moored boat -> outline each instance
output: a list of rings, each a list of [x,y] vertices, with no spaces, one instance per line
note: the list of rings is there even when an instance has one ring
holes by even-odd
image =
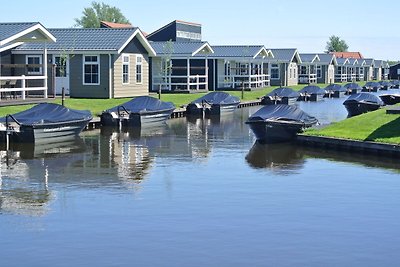
[[[355,83],[347,83],[347,84],[343,86],[345,87],[347,91],[346,94],[350,95],[351,94],[356,94],[360,92],[361,92],[362,88],[359,84]]]
[[[231,113],[236,109],[240,102],[239,98],[231,95],[225,92],[211,92],[193,101],[187,105],[186,109],[186,113],[190,115],[220,115],[224,114]]]
[[[248,124],[255,135],[257,140],[262,143],[273,143],[290,141],[296,137],[297,133],[302,132],[305,128],[310,127],[318,123],[316,118],[309,115],[296,106],[294,105],[287,105],[280,104],[276,105],[265,106],[249,117],[245,123]]]
[[[373,94],[369,93],[365,93],[363,92],[361,93],[353,94],[346,99],[343,104],[346,108],[348,112],[348,117],[359,115],[363,113],[365,113],[379,109],[380,107],[384,105],[383,101],[377,96]]]
[[[362,92],[377,92],[381,87],[381,85],[377,82],[369,81],[371,82],[367,82],[363,87]]]
[[[261,105],[265,105],[286,104],[291,105],[295,104],[297,100],[300,95],[297,91],[295,91],[291,88],[285,87],[281,87],[275,89],[263,97],[261,99]]]
[[[398,103],[400,103],[400,94],[396,93],[398,94],[385,94],[379,95],[379,96],[386,106],[387,105],[394,105]]]
[[[319,87],[315,85],[310,85],[306,86],[302,89],[299,92],[300,95],[298,99],[300,101],[318,101],[322,100],[325,94],[325,90],[324,90]]]
[[[78,110],[70,109],[58,104],[50,103],[41,103],[27,110],[0,118],[0,142],[31,143],[51,143],[63,141],[79,135],[83,129],[87,126],[92,117],[90,111],[86,110]]]
[[[156,124],[165,123],[170,117],[175,108],[174,104],[170,102],[165,102],[149,96],[140,96],[107,110],[103,111],[101,115],[101,125],[106,126],[140,127],[149,126]]]
[[[392,85],[392,89],[393,88],[399,89],[400,87],[400,80],[393,80],[391,81]]]
[[[391,88],[392,88],[392,83],[387,81],[379,81],[379,83],[381,87],[380,89],[383,90],[387,90]]]
[[[345,94],[347,90],[342,86],[338,84],[331,84],[324,88],[325,92],[325,93],[324,97],[331,98],[337,98],[344,97]]]

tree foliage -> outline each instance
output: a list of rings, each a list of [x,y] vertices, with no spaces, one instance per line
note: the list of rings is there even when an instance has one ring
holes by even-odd
[[[94,1],[91,5],[91,7],[84,8],[82,18],[75,18],[76,25],[85,28],[100,28],[100,21],[104,21],[118,23],[130,24],[129,20],[124,16],[119,8],[108,5],[103,3],[104,2],[99,3]]]
[[[330,35],[328,42],[327,40],[326,48],[327,52],[345,52],[348,50],[348,46],[346,42],[339,37],[338,36],[332,35],[331,37]]]

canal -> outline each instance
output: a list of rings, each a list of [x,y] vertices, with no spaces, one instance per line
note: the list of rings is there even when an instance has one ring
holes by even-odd
[[[235,114],[217,119],[205,119],[181,118],[170,120],[165,127],[117,132],[106,128],[86,132],[77,140],[56,145],[14,147],[13,151],[1,151],[0,180],[0,266],[398,266],[400,262],[400,181],[398,160],[365,154],[356,154],[303,147],[287,144],[263,145],[256,143],[252,133],[244,121],[260,107],[238,109]],[[341,104],[344,99],[332,99],[317,103],[300,103],[302,109],[317,117],[322,124],[343,119],[348,115]]]

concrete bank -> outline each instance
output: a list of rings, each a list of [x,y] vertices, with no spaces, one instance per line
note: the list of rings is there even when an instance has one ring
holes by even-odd
[[[338,138],[315,136],[310,136],[302,134],[299,134],[296,139],[296,143],[301,145],[308,146],[329,148],[344,151],[352,151],[362,153],[376,154],[381,155],[395,157],[400,157],[400,145],[380,143],[367,141],[363,141],[351,140]]]

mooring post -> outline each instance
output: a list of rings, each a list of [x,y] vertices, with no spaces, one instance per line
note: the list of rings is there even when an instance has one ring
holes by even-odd
[[[62,87],[62,106],[64,106],[65,96],[65,89],[66,88]]]

